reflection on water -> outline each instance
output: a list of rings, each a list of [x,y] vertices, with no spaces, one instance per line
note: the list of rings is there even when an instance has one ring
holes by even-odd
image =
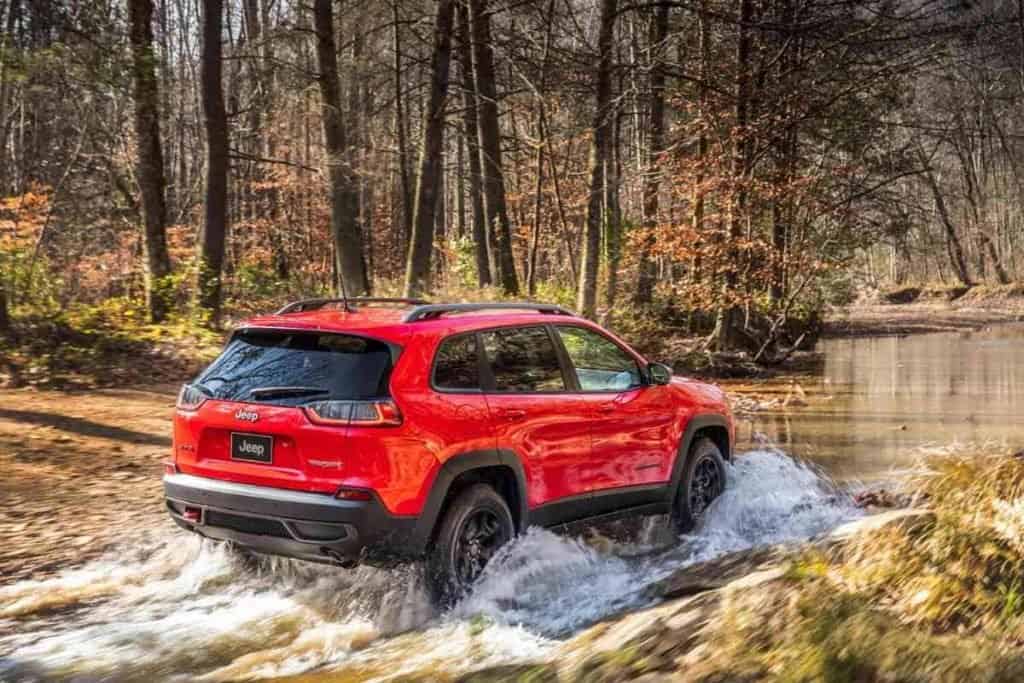
[[[347,681],[386,680],[405,674],[445,679],[468,669],[491,664],[534,661],[548,654],[564,637],[608,615],[646,602],[645,587],[681,567],[734,550],[807,538],[859,515],[847,496],[814,470],[778,452],[764,450],[744,454],[729,466],[729,485],[698,532],[656,546],[657,523],[621,542],[604,537],[588,542],[534,528],[511,544],[490,565],[473,595],[448,613],[437,614],[428,606],[416,568],[343,570],[287,560],[243,561],[224,547],[177,530],[160,537],[132,544],[116,555],[43,581],[26,581],[0,587],[0,681],[59,680],[93,681],[244,680],[312,673],[301,680]]]
[[[878,479],[900,468],[911,466],[923,447],[953,443],[995,441],[1024,446],[1024,325],[1003,325],[980,331],[897,337],[823,340],[818,349],[824,352],[824,369],[822,377],[805,385],[813,397],[809,408],[758,415],[753,424],[753,431],[762,433],[786,451],[816,461],[838,479]]]

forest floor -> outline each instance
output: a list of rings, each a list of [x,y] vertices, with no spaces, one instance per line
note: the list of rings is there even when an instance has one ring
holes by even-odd
[[[129,389],[68,392],[30,388],[0,391],[0,470],[4,473],[0,486],[0,575],[6,582],[43,576],[94,559],[131,532],[173,526],[163,511],[161,492],[162,461],[167,458],[170,444],[170,422],[175,396],[172,385],[147,390]]]

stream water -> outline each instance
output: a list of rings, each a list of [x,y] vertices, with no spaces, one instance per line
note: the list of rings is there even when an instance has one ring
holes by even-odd
[[[748,442],[767,441],[793,455],[816,462],[838,481],[872,481],[890,477],[900,470],[913,466],[924,450],[959,444],[993,444],[1024,447],[1024,324],[996,325],[983,330],[898,337],[881,337],[825,340],[818,345],[824,356],[823,373],[804,387],[812,397],[808,408],[762,414],[745,426],[744,435]]]
[[[430,609],[416,568],[341,570],[294,561],[271,559],[248,563],[221,546],[178,531],[126,544],[118,554],[42,581],[22,582],[0,589],[0,654],[0,680],[84,680],[151,681],[167,679],[234,680],[296,674],[316,669],[327,680],[383,680],[404,673],[454,673],[489,664],[537,660],[571,633],[610,614],[644,603],[644,588],[683,565],[742,548],[804,538],[826,530],[857,514],[848,497],[815,470],[776,451],[747,452],[730,467],[730,485],[699,532],[679,539],[664,539],[664,522],[652,518],[626,542],[599,536],[573,539],[534,528],[512,544],[489,566],[472,596],[444,614]]]
[[[823,398],[804,411],[759,417],[747,429],[748,441],[778,445],[747,449],[729,467],[729,486],[696,533],[673,539],[660,520],[651,520],[619,541],[608,536],[566,537],[534,529],[512,543],[491,564],[472,595],[445,614],[430,609],[416,568],[343,570],[278,559],[245,561],[225,548],[176,530],[170,523],[146,537],[127,539],[117,554],[44,580],[21,582],[0,588],[0,681],[67,679],[81,681],[235,680],[299,675],[305,681],[385,680],[404,674],[447,677],[488,664],[536,661],[546,656],[566,637],[603,617],[644,604],[646,587],[684,566],[734,550],[808,538],[859,514],[844,491],[825,472],[844,480],[873,479],[910,465],[925,447],[957,441],[1019,439],[1024,402],[1024,326],[978,333],[826,342],[824,374],[808,389]]]

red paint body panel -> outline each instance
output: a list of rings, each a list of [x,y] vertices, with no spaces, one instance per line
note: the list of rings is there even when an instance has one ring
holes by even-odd
[[[432,366],[439,344],[450,335],[488,328],[569,323],[591,329],[612,338],[644,365],[646,361],[621,340],[591,322],[574,317],[526,312],[465,314],[407,323],[401,321],[402,310],[365,308],[355,313],[327,310],[259,317],[246,322],[243,328],[311,330],[372,337],[402,347],[389,379],[390,396],[404,417],[401,426],[377,427],[335,426],[311,423],[303,409],[256,402],[207,400],[196,410],[177,409],[174,421],[173,457],[180,472],[238,483],[330,494],[345,486],[372,490],[392,515],[415,516],[422,511],[444,462],[467,452],[503,450],[515,454],[525,471],[528,508],[599,490],[668,482],[683,433],[692,415],[712,413],[727,416],[732,444],[733,421],[721,390],[678,377],[668,386],[646,386],[628,391],[597,393],[508,394],[439,391],[431,387]],[[273,461],[269,464],[232,460],[229,445],[232,431],[273,437]],[[234,416],[241,409],[259,414],[255,423]]]
[[[593,481],[598,477],[598,470],[591,457],[591,424],[585,402],[576,394],[487,394],[486,399],[491,412],[497,447],[516,453],[523,464],[526,477],[528,504],[531,508],[591,490]]]

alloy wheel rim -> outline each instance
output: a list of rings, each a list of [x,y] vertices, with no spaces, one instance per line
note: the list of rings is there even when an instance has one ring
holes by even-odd
[[[700,459],[695,467],[689,495],[689,501],[691,514],[696,519],[700,518],[709,506],[722,493],[722,478],[720,469],[712,458],[706,456]]]
[[[471,585],[480,575],[488,562],[504,542],[506,534],[497,513],[486,509],[479,509],[470,514],[463,523],[458,533],[455,548],[455,573],[460,584],[464,587]]]

